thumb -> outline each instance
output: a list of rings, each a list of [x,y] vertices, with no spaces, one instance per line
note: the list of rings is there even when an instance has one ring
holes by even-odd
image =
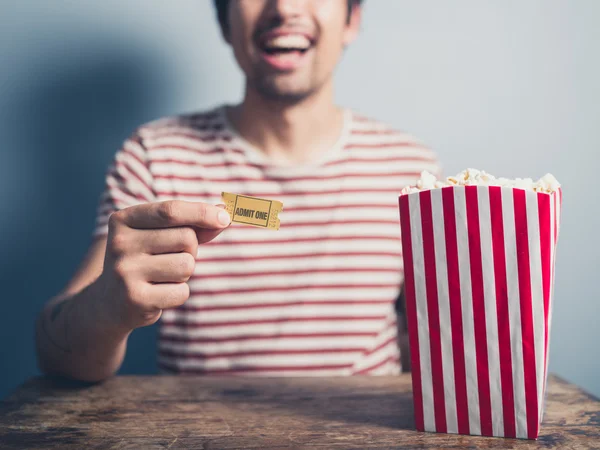
[[[226,227],[218,229],[196,229],[196,233],[199,244],[203,244],[211,241],[224,231],[229,225],[226,226]],[[215,206],[225,211],[229,224],[231,223],[231,219],[228,212],[226,212],[226,205],[222,204],[218,204]],[[219,220],[224,223],[225,216],[220,212],[219,215]]]

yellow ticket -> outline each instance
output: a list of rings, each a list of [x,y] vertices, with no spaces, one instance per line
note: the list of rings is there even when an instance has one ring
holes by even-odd
[[[222,198],[226,206],[226,209],[230,215],[233,222],[241,223],[259,227],[267,228],[277,230],[280,228],[280,221],[277,214],[283,210],[283,206],[282,202],[222,192]]]

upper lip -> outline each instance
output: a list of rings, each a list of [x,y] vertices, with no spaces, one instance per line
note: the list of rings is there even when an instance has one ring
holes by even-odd
[[[279,28],[263,32],[258,35],[257,42],[260,47],[263,47],[269,40],[280,36],[295,35],[300,35],[305,37],[309,41],[311,46],[315,43],[315,39],[314,35],[308,32],[295,29],[291,29]]]

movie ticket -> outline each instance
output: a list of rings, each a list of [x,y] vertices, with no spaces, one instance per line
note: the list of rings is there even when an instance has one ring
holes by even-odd
[[[283,204],[278,201],[222,192],[222,198],[233,222],[241,223],[254,226],[276,230],[280,229],[280,221],[277,214],[283,210]]]

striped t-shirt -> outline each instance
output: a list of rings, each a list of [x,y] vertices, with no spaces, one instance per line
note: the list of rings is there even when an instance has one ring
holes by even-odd
[[[403,187],[414,182],[422,170],[439,173],[435,155],[409,136],[346,110],[343,129],[337,144],[314,162],[289,167],[276,164],[238,135],[226,118],[224,106],[208,112],[159,120],[139,128],[124,144],[107,175],[106,188],[99,207],[96,236],[106,236],[108,218],[111,212],[140,203],[175,199],[219,204],[222,191],[282,201],[284,205],[279,232],[234,223],[213,241],[199,247],[195,272],[189,282],[191,297],[182,307],[162,312],[159,339],[159,365],[164,370],[185,373],[279,376],[388,375],[400,372],[395,305],[403,282],[398,197]]]

